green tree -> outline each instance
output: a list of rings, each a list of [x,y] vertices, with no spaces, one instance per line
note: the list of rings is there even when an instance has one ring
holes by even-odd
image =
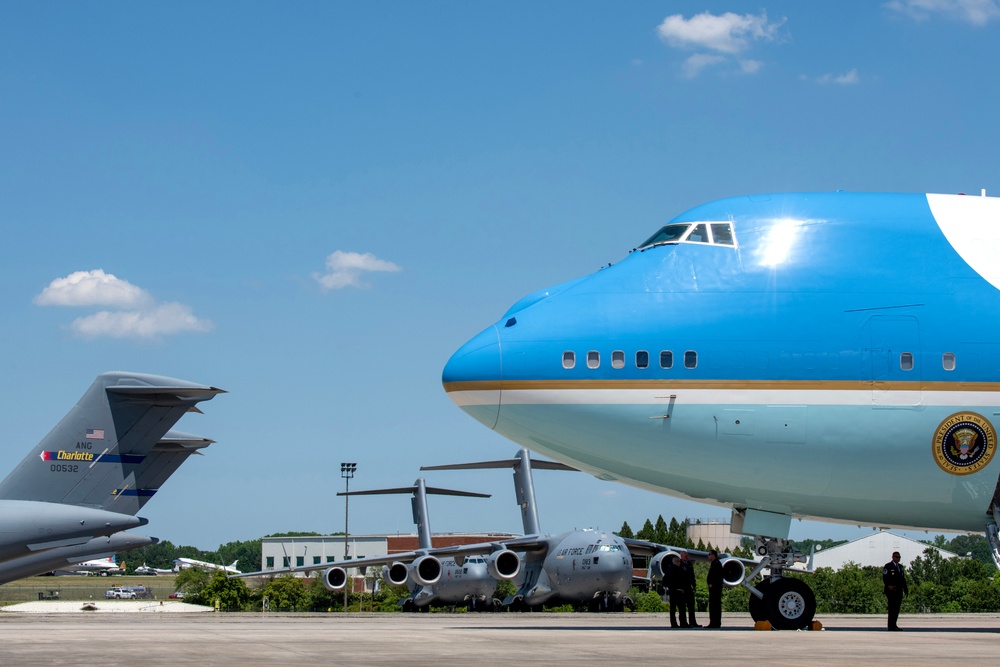
[[[174,582],[175,590],[182,592],[187,596],[195,597],[199,596],[205,587],[209,584],[211,577],[209,573],[197,568],[189,568],[180,571],[176,576]]]
[[[640,530],[636,534],[636,538],[642,540],[654,542],[656,541],[656,530],[651,521],[647,519]]]
[[[255,599],[254,595],[241,579],[227,577],[223,571],[215,571],[207,585],[196,596],[196,603],[205,604],[209,606],[215,606],[217,600],[222,611],[242,611]]]
[[[627,521],[624,521],[621,528],[616,534],[620,537],[627,539],[633,539],[634,535],[632,530]]]
[[[307,597],[307,592],[302,578],[286,575],[274,579],[267,583],[262,592],[262,597],[267,599],[269,609],[273,611],[300,611]]]

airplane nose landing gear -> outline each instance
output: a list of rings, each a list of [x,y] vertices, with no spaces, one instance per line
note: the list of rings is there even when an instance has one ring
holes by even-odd
[[[743,585],[751,591],[749,610],[754,621],[768,621],[772,628],[780,630],[804,629],[811,625],[816,609],[815,596],[809,586],[801,580],[783,577],[783,571],[796,562],[805,562],[806,558],[783,539],[757,537],[756,551],[763,558],[752,573],[744,580]],[[755,587],[748,584],[765,568],[770,568],[770,576]]]

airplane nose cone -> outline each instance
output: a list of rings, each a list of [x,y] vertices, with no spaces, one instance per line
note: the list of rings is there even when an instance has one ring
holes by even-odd
[[[491,326],[473,338],[456,351],[446,364],[442,374],[442,382],[445,390],[453,401],[468,414],[491,429],[495,428],[498,419],[500,402],[502,370],[501,352],[498,332],[495,326]]]

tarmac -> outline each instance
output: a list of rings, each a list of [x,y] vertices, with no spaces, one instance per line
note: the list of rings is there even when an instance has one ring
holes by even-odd
[[[72,665],[130,666],[203,665],[464,665],[508,664],[597,665],[622,664],[841,665],[850,663],[888,665],[942,665],[964,661],[991,664],[1000,644],[1000,614],[913,615],[899,618],[904,632],[886,632],[884,616],[822,616],[823,631],[756,631],[747,614],[725,614],[722,629],[671,629],[664,614],[436,613],[410,614],[278,614],[244,613],[146,614],[74,612],[70,613],[0,613],[0,662],[1,666]]]

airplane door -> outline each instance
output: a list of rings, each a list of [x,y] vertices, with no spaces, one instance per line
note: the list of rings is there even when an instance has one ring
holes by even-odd
[[[872,400],[874,405],[893,406],[919,406],[922,401],[921,389],[920,346],[919,328],[917,318],[910,316],[893,316],[875,315],[867,322],[864,338],[869,346],[863,350],[863,357],[869,369],[872,386]]]

